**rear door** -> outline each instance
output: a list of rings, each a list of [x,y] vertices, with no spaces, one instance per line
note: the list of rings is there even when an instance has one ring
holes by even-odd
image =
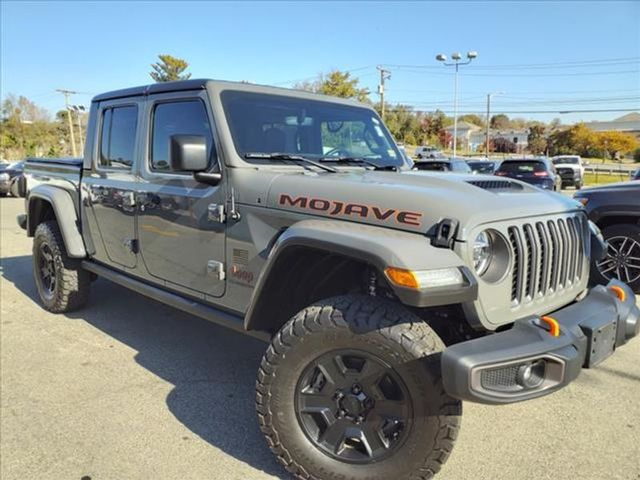
[[[219,169],[212,115],[208,108],[209,103],[205,92],[173,92],[150,96],[147,102],[145,120],[148,124],[148,136],[141,166],[142,181],[138,193],[138,233],[143,261],[148,274],[155,279],[164,281],[167,287],[198,297],[209,296],[218,297],[224,295],[225,285],[224,276],[225,226],[224,219],[215,215],[225,204],[225,190],[222,183],[212,186],[195,181],[192,174],[172,171],[169,156],[169,140],[174,134],[205,136],[210,160],[209,171]]]
[[[99,237],[99,241],[94,241],[95,253],[93,257],[101,262],[121,268],[135,269],[137,264],[136,213],[135,190],[137,182],[137,176],[135,171],[138,152],[138,141],[140,118],[144,102],[140,99],[130,98],[100,103],[98,110],[98,118],[93,162],[89,171],[85,171],[82,183],[87,192],[82,196],[88,200],[87,219],[94,238]]]

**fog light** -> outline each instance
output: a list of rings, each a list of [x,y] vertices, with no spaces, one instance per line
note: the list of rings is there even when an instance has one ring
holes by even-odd
[[[517,383],[524,388],[531,389],[538,387],[543,383],[545,377],[546,367],[546,360],[538,360],[533,362],[525,364],[519,367],[516,379]]]

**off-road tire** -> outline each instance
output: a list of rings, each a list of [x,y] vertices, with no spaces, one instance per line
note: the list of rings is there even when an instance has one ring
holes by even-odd
[[[64,313],[79,309],[85,305],[88,299],[90,287],[90,274],[81,268],[79,260],[68,257],[60,231],[55,221],[47,221],[38,225],[34,234],[33,249],[33,259],[35,283],[42,303],[45,309],[54,313]],[[46,249],[48,255],[52,256],[54,286],[51,292],[46,286],[39,267],[39,262],[43,257],[42,246]]]
[[[345,295],[321,301],[302,310],[284,325],[274,337],[263,358],[258,372],[256,406],[260,426],[270,448],[280,463],[297,479],[352,480],[430,480],[442,467],[448,458],[457,438],[462,410],[461,402],[448,396],[443,389],[440,370],[440,353],[444,348],[443,342],[426,323],[399,304],[366,295]],[[336,351],[342,348],[370,352],[383,359],[403,379],[413,406],[413,424],[406,434],[406,440],[390,455],[374,463],[346,463],[323,452],[305,433],[297,417],[295,393],[300,377],[307,366],[324,353]]]
[[[606,242],[613,238],[627,237],[636,244],[640,244],[640,226],[631,224],[616,224],[605,228],[601,231]],[[596,264],[598,260],[594,259],[591,266],[591,278],[593,283],[606,285],[610,280],[601,273]],[[636,294],[640,294],[640,278],[638,278],[633,281],[629,282],[627,278],[622,278],[621,280],[626,283]],[[638,265],[640,263],[634,260],[634,265]],[[638,258],[635,253],[633,253],[634,258]],[[633,251],[638,251],[636,247]]]

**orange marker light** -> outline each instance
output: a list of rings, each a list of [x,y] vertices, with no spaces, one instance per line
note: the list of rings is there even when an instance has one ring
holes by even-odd
[[[621,302],[625,302],[626,298],[626,293],[624,289],[618,286],[614,286],[610,287],[610,289],[616,296]]]
[[[560,336],[560,327],[558,322],[554,318],[547,316],[543,316],[542,315],[541,320],[550,327],[550,334],[555,337],[556,337]]]
[[[401,286],[414,289],[419,289],[419,284],[417,279],[413,272],[408,270],[392,267],[388,267],[385,269],[385,273],[390,280],[395,284]]]

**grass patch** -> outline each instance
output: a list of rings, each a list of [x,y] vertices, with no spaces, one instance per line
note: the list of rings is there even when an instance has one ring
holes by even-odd
[[[620,176],[620,174],[611,175],[603,173],[585,173],[584,182],[585,186],[591,186],[607,184],[630,180],[628,172],[623,172]]]

